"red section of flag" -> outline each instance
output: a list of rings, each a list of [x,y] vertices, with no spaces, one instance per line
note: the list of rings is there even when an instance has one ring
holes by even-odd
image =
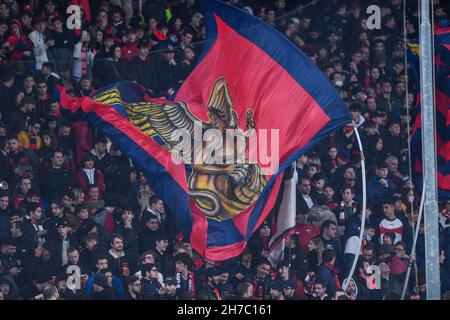
[[[235,110],[238,116],[239,127],[246,128],[246,111],[256,106],[254,116],[257,129],[280,129],[280,139],[279,148],[281,164],[291,153],[308,143],[330,119],[309,93],[304,90],[290,74],[266,53],[254,44],[240,35],[217,16],[215,16],[218,28],[218,38],[208,53],[186,81],[175,98],[179,101],[189,101],[202,106],[208,100],[209,94],[216,79],[223,77],[227,79]],[[276,113],[267,111],[271,109],[276,109]],[[298,101],[297,105],[292,105],[292,101]],[[299,131],[299,123],[303,125]],[[237,46],[241,50],[234,50]],[[312,70],[304,70],[305,73]],[[291,116],[296,113],[296,117]]]

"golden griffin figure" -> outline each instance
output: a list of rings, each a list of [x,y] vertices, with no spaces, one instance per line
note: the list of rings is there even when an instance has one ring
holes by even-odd
[[[126,103],[121,99],[119,90],[112,88],[93,97],[97,101],[108,105],[119,104],[123,106],[131,122],[143,132],[172,153],[178,148],[180,143],[193,143],[173,138],[173,132],[178,129],[186,130],[194,140],[194,130],[199,129],[203,132],[209,129],[215,129],[220,130],[225,138],[228,133],[226,129],[234,129],[242,134],[244,138],[256,128],[256,123],[252,120],[253,112],[250,108],[246,113],[246,134],[238,126],[238,118],[235,112],[225,79],[220,78],[214,83],[207,105],[209,122],[202,121],[193,115],[185,102],[163,103],[148,102]],[[188,179],[189,194],[204,215],[210,218],[221,221],[234,217],[256,202],[267,182],[265,177],[259,165],[250,163],[246,157],[242,163],[222,164],[207,164],[203,161],[194,161],[192,165],[192,171]],[[236,150],[243,147],[238,143],[225,147],[223,156],[227,159],[236,159]],[[186,164],[193,155],[178,154]]]

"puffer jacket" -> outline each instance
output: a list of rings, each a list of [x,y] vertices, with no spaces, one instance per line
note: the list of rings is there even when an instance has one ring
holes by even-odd
[[[331,211],[330,211],[328,207],[324,206],[315,206],[310,209],[309,214],[309,218],[313,225],[314,225],[320,229],[324,221],[329,220],[333,221],[337,226],[337,222],[336,215]]]

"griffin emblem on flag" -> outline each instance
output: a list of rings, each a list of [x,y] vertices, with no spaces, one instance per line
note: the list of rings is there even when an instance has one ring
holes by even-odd
[[[100,103],[112,105],[117,104],[122,105],[132,123],[156,142],[176,156],[181,156],[185,162],[190,162],[194,154],[178,154],[176,146],[185,143],[184,139],[180,142],[173,134],[174,130],[185,129],[193,140],[196,125],[201,127],[202,133],[211,128],[220,130],[224,136],[228,134],[226,129],[238,129],[244,138],[250,134],[252,130],[256,128],[256,122],[252,120],[252,109],[247,110],[246,115],[247,128],[245,133],[237,126],[237,115],[233,108],[232,100],[225,79],[220,77],[214,84],[207,105],[209,122],[202,121],[194,116],[188,109],[188,104],[184,102],[164,103],[145,101],[133,103],[125,103],[116,87],[100,92],[92,98]],[[247,158],[243,164],[232,163],[228,164],[205,164],[204,161],[195,162],[192,167],[193,169],[188,179],[189,195],[193,198],[203,214],[219,221],[229,219],[238,214],[256,202],[267,181],[259,165],[250,163]],[[224,158],[236,159],[236,150],[240,145],[225,145]],[[188,141],[189,145],[194,145],[193,141]]]

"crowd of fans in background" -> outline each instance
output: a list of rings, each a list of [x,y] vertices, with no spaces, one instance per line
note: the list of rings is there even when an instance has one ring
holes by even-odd
[[[408,138],[413,128],[417,82],[412,69],[406,82],[404,27],[410,42],[418,38],[417,4],[407,2],[407,19],[403,20],[403,2],[399,0],[346,1],[324,0],[319,1],[259,0],[232,0],[228,1],[277,28],[306,54],[324,73],[346,102],[362,137],[367,169],[368,206],[363,245],[353,277],[345,291],[341,283],[347,276],[358,248],[362,199],[360,153],[352,124],[345,126],[313,150],[297,159],[298,179],[296,233],[287,239],[284,259],[275,266],[268,261],[268,245],[271,235],[270,216],[260,227],[239,257],[221,262],[202,259],[181,235],[171,214],[130,160],[108,138],[83,121],[68,122],[56,116],[55,84],[63,84],[76,96],[88,96],[101,87],[120,81],[134,81],[147,88],[153,97],[170,97],[193,69],[201,52],[206,30],[198,1],[144,1],[128,0],[78,1],[82,9],[82,30],[67,30],[67,1],[26,1],[0,0],[0,299],[186,299],[299,300],[304,299],[337,300],[396,299],[400,297],[407,268],[413,264],[406,299],[425,299],[426,291],[423,221],[417,221],[420,196],[410,177]],[[450,205],[441,202],[440,239],[442,292],[445,299],[450,299]],[[366,8],[373,3],[381,7],[381,29],[368,29]],[[442,1],[435,1],[435,19],[445,19],[450,10]],[[411,255],[413,229],[418,224],[419,230],[416,255]],[[380,272],[381,282],[373,283],[371,276],[375,265]]]

